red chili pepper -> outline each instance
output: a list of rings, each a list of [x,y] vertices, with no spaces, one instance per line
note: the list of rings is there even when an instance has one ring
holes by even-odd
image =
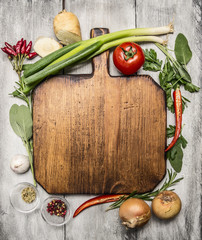
[[[30,52],[27,58],[29,59],[32,59],[38,55],[36,52],[32,52],[31,54]]]
[[[74,213],[73,218],[77,216],[80,212],[89,207],[95,205],[103,203],[114,202],[118,200],[122,197],[128,195],[120,194],[116,194],[112,195],[104,195],[93,198],[89,200],[88,200],[82,204],[82,205],[78,207]]]
[[[32,45],[32,41],[30,41],[26,48],[25,53],[25,55],[29,55],[29,54],[31,50]]]
[[[5,42],[6,47],[11,48],[9,49],[15,50],[12,48],[14,47],[9,44],[10,43]]]
[[[182,101],[181,92],[179,88],[177,88],[173,93],[174,102],[175,112],[175,116],[176,120],[175,121],[176,123],[175,134],[173,139],[169,146],[166,148],[165,152],[166,152],[172,148],[176,142],[179,137],[181,131],[182,119]]]
[[[7,54],[8,54],[8,53],[5,48],[6,47],[0,49]]]
[[[17,54],[14,50],[7,47],[5,47],[0,49],[3,49],[1,50],[10,55],[16,56]]]
[[[26,49],[26,40],[24,40],[21,48],[21,54],[23,54],[24,56]]]
[[[23,37],[21,40],[17,42],[16,47],[16,53],[19,54],[21,53],[21,47],[23,43]]]
[[[16,46],[15,45],[11,46],[13,47],[14,51],[16,51]]]

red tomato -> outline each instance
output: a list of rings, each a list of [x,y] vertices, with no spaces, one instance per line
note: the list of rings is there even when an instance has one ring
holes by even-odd
[[[113,53],[113,61],[115,65],[119,71],[126,75],[130,75],[138,71],[143,64],[144,64],[145,60],[144,54],[142,49],[138,44],[131,42],[126,42],[116,47],[116,48]]]

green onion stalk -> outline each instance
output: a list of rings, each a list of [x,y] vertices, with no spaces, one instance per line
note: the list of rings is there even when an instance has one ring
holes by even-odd
[[[173,32],[173,25],[172,23],[167,26],[151,28],[140,28],[125,30],[107,34],[86,40],[75,43],[64,47],[56,51],[41,59],[35,63],[31,65],[27,66],[22,77],[23,81],[25,84],[21,90],[26,96],[42,81],[48,76],[56,74],[65,67],[69,67],[77,63],[83,62],[88,60],[97,55],[109,49],[122,43],[127,41],[136,42],[151,42],[158,43],[162,45],[166,45],[166,41],[165,41],[159,37],[154,36],[157,35],[161,35],[171,33]],[[13,96],[15,96],[19,93],[13,91]]]

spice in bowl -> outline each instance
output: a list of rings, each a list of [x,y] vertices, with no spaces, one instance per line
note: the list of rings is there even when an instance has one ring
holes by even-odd
[[[21,193],[21,196],[23,200],[27,203],[29,203],[33,202],[36,198],[36,194],[35,190],[31,187],[27,187],[23,189]]]
[[[55,215],[59,217],[65,217],[65,216],[67,212],[67,207],[65,203],[61,200],[53,199],[55,200],[53,200],[47,204],[47,212],[51,214],[49,215]]]

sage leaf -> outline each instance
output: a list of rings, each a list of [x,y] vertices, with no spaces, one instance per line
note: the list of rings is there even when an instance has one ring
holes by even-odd
[[[13,104],[10,110],[9,114],[10,124],[13,130],[16,134],[17,135],[22,138],[22,140],[26,141],[30,139],[32,136],[32,129],[33,125],[31,112],[30,111],[28,107],[24,105],[18,106],[17,104]]]
[[[171,165],[176,172],[180,172],[181,171],[182,165],[183,153],[182,148],[186,148],[187,144],[187,140],[181,134],[174,146],[167,152],[167,157],[169,160]],[[174,136],[175,128],[175,126],[169,125],[169,128],[167,128],[167,137],[171,138],[170,137]]]
[[[179,173],[181,170],[182,166],[183,152],[180,146],[177,145],[176,147],[171,149],[170,152],[171,150],[171,158],[169,160],[171,165],[175,171]]]
[[[190,60],[192,56],[192,51],[191,51],[187,40],[185,36],[181,33],[179,33],[176,38],[175,43],[175,49],[174,47],[175,54],[177,61],[183,65],[186,65]]]

